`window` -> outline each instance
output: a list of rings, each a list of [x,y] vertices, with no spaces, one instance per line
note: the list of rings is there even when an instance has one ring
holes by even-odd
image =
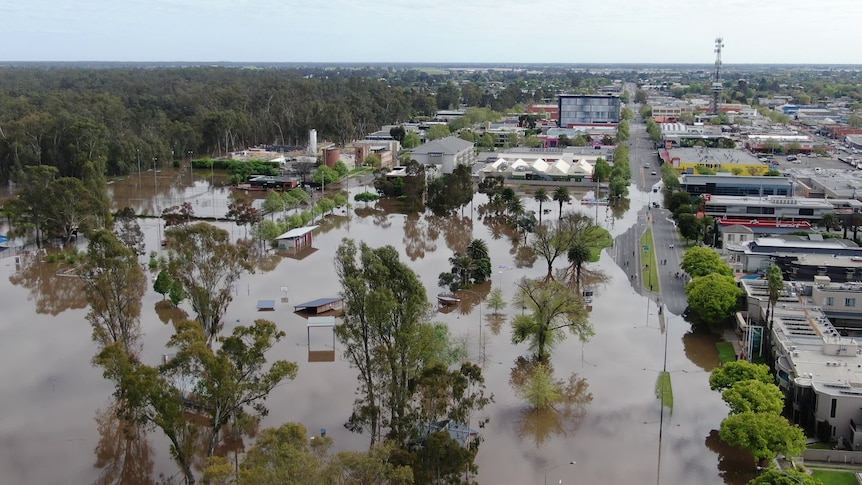
[[[802,216],[813,216],[814,214],[814,209],[810,208],[800,208],[799,211],[799,215]]]
[[[732,234],[728,234],[727,237],[727,241],[729,242],[733,242],[734,240],[734,235]]]
[[[831,401],[831,406],[830,415],[831,419],[836,417],[837,403],[837,399],[833,398]]]
[[[826,297],[824,301],[824,305],[827,306],[833,306],[834,304],[834,298],[832,297]]]
[[[847,307],[855,307],[855,298],[845,298],[844,302],[844,306]]]

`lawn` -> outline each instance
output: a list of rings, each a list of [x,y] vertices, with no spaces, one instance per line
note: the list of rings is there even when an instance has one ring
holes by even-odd
[[[641,239],[641,263],[642,265],[641,274],[643,286],[650,289],[651,291],[660,292],[660,284],[657,271],[651,227],[644,234]],[[644,247],[649,249],[644,251]]]
[[[819,479],[825,485],[858,485],[858,483],[853,472],[843,471],[819,470],[813,470],[813,477]]]
[[[670,373],[668,372],[660,372],[657,379],[655,393],[656,391],[656,397],[661,401],[663,406],[668,408],[672,415],[673,409],[673,396]]]
[[[718,353],[720,363],[722,364],[736,360],[737,356],[735,350],[733,346],[730,342],[717,342],[716,346]]]
[[[601,252],[605,249],[613,246],[613,238],[610,233],[605,229],[597,226],[596,230],[601,231],[601,235],[599,240],[599,244],[590,248],[590,262],[598,262],[601,256]]]

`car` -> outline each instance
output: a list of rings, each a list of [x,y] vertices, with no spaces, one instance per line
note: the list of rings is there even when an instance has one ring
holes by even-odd
[[[652,175],[654,176],[658,174],[657,173],[656,171],[652,171],[651,174]]]
[[[645,163],[644,166],[644,168],[650,168],[650,164],[649,163]]]
[[[798,157],[794,155],[788,155],[786,158],[787,161],[794,162],[798,161]]]

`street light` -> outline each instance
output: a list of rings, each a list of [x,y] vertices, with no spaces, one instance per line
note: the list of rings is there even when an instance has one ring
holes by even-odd
[[[544,481],[545,485],[547,485],[548,472],[560,467],[568,465],[573,465],[577,463],[574,461],[569,461],[571,462],[564,463],[550,467],[545,467],[545,472]]]
[[[154,182],[155,191],[157,192],[158,191],[157,178],[156,166],[158,158],[154,156],[153,160],[153,164]]]
[[[193,172],[193,168],[192,159],[193,151],[189,150],[187,153],[189,157],[190,169],[190,174],[192,182],[193,184],[194,182]]]

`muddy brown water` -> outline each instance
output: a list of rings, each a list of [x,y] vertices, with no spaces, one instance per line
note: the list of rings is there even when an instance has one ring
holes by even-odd
[[[717,363],[714,335],[693,333],[681,316],[667,315],[667,369],[671,373],[675,406],[663,415],[654,391],[657,373],[662,368],[665,338],[659,327],[654,304],[634,291],[629,280],[606,253],[594,267],[611,276],[608,283],[596,289],[591,318],[597,334],[585,345],[570,337],[553,350],[552,361],[558,380],[575,376],[579,384],[576,401],[552,413],[531,413],[510,386],[513,366],[528,350],[512,344],[508,322],[490,317],[488,309],[476,303],[494,288],[501,287],[507,300],[512,299],[515,280],[543,275],[541,264],[531,265],[509,229],[486,223],[478,208],[488,199],[480,193],[462,216],[401,215],[392,204],[359,204],[326,218],[315,233],[313,251],[265,260],[268,271],[243,276],[234,289],[234,299],[225,316],[226,328],[264,318],[275,321],[288,335],[268,354],[270,359],[286,358],[300,364],[298,377],[274,390],[267,402],[270,414],[261,425],[276,426],[287,421],[301,421],[312,433],[323,429],[334,438],[336,449],[365,449],[368,439],[343,429],[354,399],[356,376],[325,329],[312,331],[312,353],[307,346],[305,319],[293,313],[294,304],[339,293],[332,257],[342,238],[354,238],[372,246],[393,245],[424,283],[431,303],[442,290],[435,284],[454,248],[460,249],[474,237],[487,241],[495,272],[490,282],[464,295],[462,305],[442,309],[433,316],[465,344],[473,361],[483,362],[488,391],[495,400],[481,414],[490,418],[478,458],[479,483],[542,483],[547,469],[549,483],[591,483],[742,484],[752,477],[753,463],[749,456],[720,442],[715,431],[728,411],[717,393],[708,390],[708,373]],[[3,413],[0,417],[0,483],[146,483],[147,478],[178,471],[168,455],[168,443],[156,431],[148,434],[147,446],[126,443],[111,421],[112,387],[90,363],[95,350],[85,318],[86,306],[72,276],[64,276],[65,264],[44,264],[39,255],[21,258],[16,266],[13,253],[4,252],[0,264],[2,318],[0,322],[0,351],[5,363],[0,372]],[[188,173],[170,170],[111,183],[116,207],[132,206],[139,212],[151,212],[191,200],[198,215],[222,217],[227,205],[227,188],[212,189],[201,173],[192,184]],[[144,361],[158,363],[172,330],[171,319],[177,317],[157,304],[163,299],[150,288],[143,299]],[[635,193],[629,210],[609,228],[617,236],[632,226],[646,198]],[[160,230],[155,219],[141,219],[148,249],[159,251]],[[257,300],[277,300],[274,312],[256,312]],[[215,223],[231,232],[234,240],[244,237],[244,230],[222,221]],[[563,208],[595,214],[595,207],[581,207],[577,201]],[[663,422],[660,477],[658,471],[660,417]],[[551,202],[543,218],[556,217],[558,205]],[[538,210],[536,201],[525,197],[527,208]],[[522,310],[508,306],[504,312],[508,317]]]

